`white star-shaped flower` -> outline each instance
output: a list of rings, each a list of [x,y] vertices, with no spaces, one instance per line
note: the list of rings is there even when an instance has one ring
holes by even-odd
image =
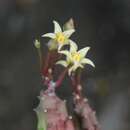
[[[86,47],[82,49],[78,50],[78,48],[75,42],[74,42],[70,40],[70,50],[59,51],[59,53],[64,54],[66,56],[66,60],[61,60],[56,63],[57,64],[59,64],[65,67],[69,67],[69,74],[70,76],[71,72],[73,72],[77,70],[79,68],[84,68],[84,65],[87,64],[91,65],[91,66],[95,67],[94,63],[90,60],[91,59],[85,58],[85,57],[87,53],[90,49],[90,47]]]
[[[58,50],[59,50],[65,45],[69,44],[69,40],[70,36],[76,31],[73,29],[71,29],[63,31],[62,30],[58,22],[54,21],[53,20],[54,26],[54,33],[47,33],[41,36],[44,37],[48,37],[54,40],[57,45]]]

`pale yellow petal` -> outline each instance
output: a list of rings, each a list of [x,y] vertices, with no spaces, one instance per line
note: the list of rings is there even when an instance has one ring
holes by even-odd
[[[44,37],[48,37],[54,39],[56,38],[56,35],[53,33],[47,33],[41,36]]]
[[[63,46],[63,44],[60,44],[58,47],[58,51],[60,51]]]
[[[64,55],[69,59],[72,59],[71,53],[70,52],[65,50],[66,51],[58,51],[58,53],[60,53]]]
[[[74,41],[70,40],[69,39],[70,45],[70,52],[72,53],[77,51],[78,50],[78,46],[77,45]]]
[[[63,44],[59,44],[58,46],[58,50],[59,52],[62,48],[64,46],[69,44],[70,43],[66,42]]]
[[[82,66],[79,62],[75,62],[75,64],[73,66],[73,71],[76,71],[79,67],[82,68],[83,68],[83,64]]]
[[[54,25],[54,33],[58,33],[63,31],[62,30],[58,22],[57,21],[53,21]]]
[[[82,49],[81,49],[78,51],[82,58],[86,56],[87,53],[90,49],[90,47],[86,47]]]
[[[94,63],[89,59],[87,58],[85,58],[81,60],[81,64],[88,64],[94,67],[95,67]]]
[[[76,70],[79,66],[78,65],[74,65],[73,67],[73,71],[77,71]]]
[[[69,66],[68,65],[66,61],[62,60],[59,61],[55,63],[58,64],[59,64],[65,67]]]
[[[73,29],[69,29],[71,30],[67,30],[63,32],[64,36],[68,38],[76,31]]]
[[[73,70],[73,66],[71,67],[70,67],[68,71],[68,75],[70,76]]]
[[[71,73],[76,71],[79,67],[82,68],[84,68],[84,66],[80,64],[74,64],[73,66],[69,68],[68,73],[70,76],[71,74]]]
[[[81,68],[83,68],[85,67],[81,64],[79,64],[80,69]]]

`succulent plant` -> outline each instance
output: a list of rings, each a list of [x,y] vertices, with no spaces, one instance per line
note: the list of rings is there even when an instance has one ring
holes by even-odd
[[[38,125],[37,130],[82,130],[80,129],[87,130],[99,130],[99,126],[96,117],[95,113],[91,108],[88,103],[87,99],[82,95],[81,72],[84,68],[85,64],[88,64],[94,67],[96,66],[94,64],[90,59],[86,58],[86,55],[90,48],[91,47],[85,47],[82,49],[78,50],[78,47],[76,43],[70,39],[70,36],[75,32],[73,20],[71,18],[63,27],[63,31],[61,28],[58,22],[54,21],[53,20],[54,26],[54,33],[48,33],[43,35],[42,37],[48,37],[52,39],[48,41],[48,52],[46,57],[44,60],[44,64],[42,64],[41,47],[40,43],[37,39],[35,42],[35,46],[38,50],[38,51],[40,58],[40,66],[43,84],[48,88],[45,91],[41,90],[39,98],[40,102],[38,106],[35,110],[37,114],[38,120]],[[60,99],[56,94],[56,89],[61,86],[64,79],[64,78],[67,74],[71,80],[72,85],[74,93],[73,94],[73,110],[74,112],[81,121],[79,126],[75,124],[75,119],[70,115],[68,115],[68,110],[65,101]],[[64,70],[59,75],[56,81],[54,81],[54,72],[58,64],[64,66]],[[67,45],[68,47],[69,45],[69,50],[63,47]],[[65,61],[61,58],[65,56],[67,56],[66,57]]]

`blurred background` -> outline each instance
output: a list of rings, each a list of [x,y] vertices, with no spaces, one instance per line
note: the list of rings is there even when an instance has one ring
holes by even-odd
[[[87,65],[82,77],[85,97],[87,96],[92,107],[97,111],[97,115],[103,130],[130,130],[130,85],[130,42],[130,0],[0,0],[0,130],[36,130],[36,116],[33,110],[38,104],[38,100],[37,97],[40,91],[43,87],[41,83],[41,78],[39,72],[39,65],[37,52],[33,44],[35,38],[38,38],[42,43],[44,55],[47,49],[46,43],[47,43],[46,39],[41,38],[42,34],[53,31],[53,25],[52,20],[56,20],[62,25],[70,18],[74,19],[76,28],[76,32],[73,36],[73,39],[77,42],[80,47],[91,46],[91,50],[87,56],[96,64],[96,68],[94,69]],[[68,82],[64,82],[63,85],[57,93],[62,98],[69,99],[72,95],[69,89],[70,87]]]

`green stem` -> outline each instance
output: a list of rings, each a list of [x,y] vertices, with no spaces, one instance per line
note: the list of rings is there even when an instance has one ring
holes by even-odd
[[[42,68],[42,53],[40,48],[36,49],[38,50],[39,62],[40,68],[40,72]]]

